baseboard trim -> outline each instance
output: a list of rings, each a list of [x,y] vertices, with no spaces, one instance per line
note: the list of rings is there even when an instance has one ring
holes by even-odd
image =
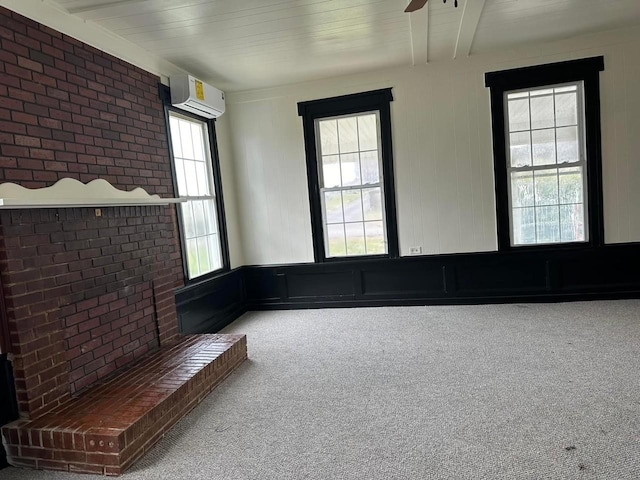
[[[495,297],[497,296],[477,297],[455,297],[443,298],[409,299],[359,300],[309,301],[283,302],[248,303],[245,311],[263,311],[309,309],[342,308],[378,307],[391,306],[467,305],[529,303],[554,303],[601,300],[640,299],[640,290],[631,291],[603,293],[585,293],[541,295]]]

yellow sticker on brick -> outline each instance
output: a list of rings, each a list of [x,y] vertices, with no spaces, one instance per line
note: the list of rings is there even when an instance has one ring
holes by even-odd
[[[195,80],[195,84],[196,96],[198,99],[203,101],[205,100],[204,87],[203,82],[198,80]]]

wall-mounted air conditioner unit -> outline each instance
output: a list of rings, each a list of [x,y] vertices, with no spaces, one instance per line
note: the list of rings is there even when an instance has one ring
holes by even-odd
[[[173,106],[198,115],[208,118],[216,118],[223,114],[225,110],[225,100],[224,93],[216,88],[197,79],[190,75],[176,75],[170,77],[170,82],[171,102]]]

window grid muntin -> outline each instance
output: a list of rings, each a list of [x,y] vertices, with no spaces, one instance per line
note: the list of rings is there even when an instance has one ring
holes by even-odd
[[[576,81],[557,84],[504,91],[503,95],[504,101],[507,184],[509,209],[510,239],[511,246],[549,245],[571,243],[589,243],[588,186],[588,174],[586,154],[586,145],[584,95],[584,81]],[[553,90],[549,93],[534,97],[553,96],[553,106],[554,126],[542,128],[531,128],[532,123],[531,112],[531,93],[540,90]],[[560,203],[560,170],[581,167],[582,171],[582,203]],[[557,169],[556,177],[557,181],[558,203],[549,205],[537,205],[535,200],[536,194],[535,171]],[[584,236],[583,240],[574,240],[562,241],[561,207],[568,205],[582,205],[583,229]],[[551,127],[554,131],[555,164],[534,165],[532,131],[549,130]],[[555,92],[556,88],[576,86],[576,124],[557,126],[556,95],[569,92]],[[525,207],[513,207],[512,172],[533,172],[533,191],[534,205]],[[558,128],[564,128],[577,125],[578,133],[578,161],[558,163],[557,132]],[[557,207],[558,219],[558,233],[560,240],[556,242],[538,242],[537,208]],[[529,129],[517,130],[510,131],[509,100],[509,94],[527,93],[528,106],[529,124]],[[534,213],[535,243],[515,243],[514,210],[532,208]],[[516,167],[512,166],[511,157],[511,133],[522,133],[529,132],[530,158],[531,165]]]
[[[318,155],[317,167],[321,208],[324,245],[325,254],[326,258],[352,257],[374,255],[388,255],[387,223],[385,203],[384,176],[382,158],[382,148],[380,118],[380,110],[372,110],[343,115],[317,118],[314,121],[315,136]],[[340,128],[336,126],[338,153],[323,155],[320,123],[324,121],[363,117],[368,115],[375,115],[376,123],[376,149],[360,150],[359,124],[356,120],[356,135],[358,146],[356,151],[341,152],[340,147]],[[358,153],[358,162],[361,184],[344,186],[341,155],[346,155]],[[380,189],[381,219],[365,221],[364,202],[363,190],[376,188]],[[344,191],[359,190],[362,221],[345,221],[344,202]],[[349,224],[362,224],[365,252],[360,254],[349,254],[347,246],[347,232],[345,227]],[[340,180],[341,186],[324,188],[324,168],[323,156],[334,156],[338,156]],[[377,152],[378,168],[378,183],[363,183],[361,153]],[[382,231],[384,252],[378,253],[367,253],[368,246],[366,224],[382,223]],[[341,192],[341,198],[342,222],[328,222],[325,192]],[[328,226],[342,225],[345,255],[331,255]]]
[[[178,181],[178,197],[188,200],[180,205],[183,219],[190,217],[193,221],[193,230],[189,235],[185,219],[182,231],[183,241],[188,277],[192,279],[223,268],[223,263],[221,239],[217,211],[217,200],[213,175],[213,168],[211,158],[211,149],[206,122],[198,120],[169,111],[170,127],[181,122],[188,124],[191,135],[193,158],[185,156],[184,139],[180,127],[177,134],[171,129],[170,136],[173,146],[178,142],[180,154],[176,155],[174,146],[174,166],[178,179],[181,171],[187,191],[181,191],[180,181]],[[206,178],[206,185],[210,194],[200,195],[200,179],[196,172],[196,180],[198,195],[189,195],[187,181],[186,162],[199,163],[204,165]],[[196,158],[194,136],[194,125],[201,138],[201,159]],[[201,218],[203,224],[204,233],[197,233],[196,208],[201,208],[203,214]],[[207,216],[208,210],[205,206],[208,202],[211,215]],[[203,265],[202,261],[205,257],[208,261]],[[207,229],[208,224],[213,229]],[[200,247],[204,241],[204,248]]]

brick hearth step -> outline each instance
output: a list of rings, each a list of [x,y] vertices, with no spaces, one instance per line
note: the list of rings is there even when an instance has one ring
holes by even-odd
[[[116,376],[95,386],[52,411],[34,420],[18,420],[2,428],[2,435],[10,465],[20,467],[111,475],[119,475],[157,442],[170,427],[199,403],[206,395],[247,358],[245,335],[229,335],[215,334],[186,336],[173,345],[163,347]]]

